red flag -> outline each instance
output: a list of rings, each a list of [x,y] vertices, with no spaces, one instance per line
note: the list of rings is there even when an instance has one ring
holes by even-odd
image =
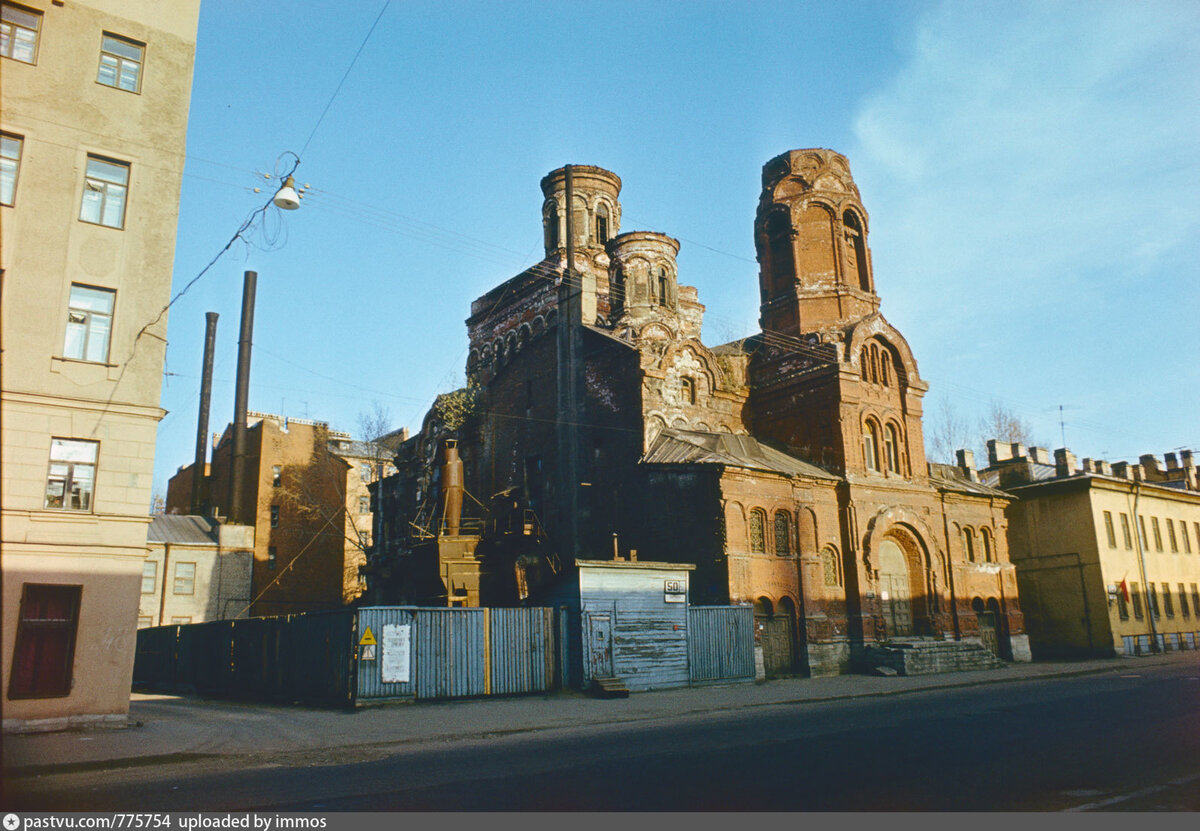
[[[1129,591],[1128,590],[1127,582],[1124,578],[1119,585],[1124,601],[1128,603],[1130,599]]]

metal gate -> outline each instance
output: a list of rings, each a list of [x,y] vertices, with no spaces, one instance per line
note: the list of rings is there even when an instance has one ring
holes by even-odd
[[[750,606],[719,607],[693,606],[688,609],[689,675],[692,684],[750,681],[755,680],[754,618]]]

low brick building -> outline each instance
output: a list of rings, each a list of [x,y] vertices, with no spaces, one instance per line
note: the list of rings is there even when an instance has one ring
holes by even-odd
[[[927,465],[924,451],[921,401],[927,389],[905,338],[882,317],[867,245],[868,219],[844,156],[821,149],[790,151],[765,164],[754,233],[760,266],[761,332],[711,349],[700,340],[704,309],[694,288],[679,283],[676,239],[654,231],[621,232],[620,178],[598,167],[571,166],[572,269],[567,272],[567,169],[554,170],[541,181],[546,259],[474,301],[469,319],[468,388],[440,402],[396,458],[400,474],[385,487],[386,525],[397,533],[372,561],[381,601],[445,602],[446,597],[406,595],[405,577],[420,559],[401,537],[409,525],[437,537],[439,448],[444,437],[456,438],[481,527],[475,555],[481,574],[518,571],[524,591],[489,594],[481,581],[480,603],[517,603],[581,559],[623,556],[632,548],[654,561],[695,564],[691,596],[696,603],[754,603],[770,672],[847,672],[869,644],[907,638],[981,640],[1005,657],[1028,659],[1015,575],[1006,550],[1005,493],[980,482],[971,465]],[[577,317],[565,323],[578,329],[578,359],[564,359],[563,308]],[[562,393],[573,384],[580,389],[578,409],[565,411]]]

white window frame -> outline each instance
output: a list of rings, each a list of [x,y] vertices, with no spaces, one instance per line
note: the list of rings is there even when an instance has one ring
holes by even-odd
[[[116,291],[107,288],[72,283],[71,288],[63,352],[65,358],[96,363],[107,363],[111,347]],[[106,299],[108,304],[93,301]]]
[[[46,509],[83,512],[91,512],[94,503],[99,441],[65,438],[52,438],[44,504]],[[52,504],[51,486],[57,482],[61,482],[61,490],[58,496],[60,504]],[[79,502],[73,506],[67,503],[73,501],[72,494]]]
[[[88,153],[79,219],[83,222],[123,230],[127,206],[131,173],[131,163]]]

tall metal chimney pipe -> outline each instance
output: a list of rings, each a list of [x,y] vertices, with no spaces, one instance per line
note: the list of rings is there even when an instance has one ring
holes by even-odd
[[[191,511],[193,515],[207,514],[207,495],[209,483],[206,467],[212,380],[218,312],[206,312],[206,332],[202,371],[195,454],[193,469]]]
[[[463,464],[458,454],[456,440],[446,439],[445,444],[441,481],[444,502],[443,509],[443,528],[446,536],[458,536],[461,524],[461,513],[463,497]]]
[[[230,518],[233,523],[248,524],[242,505],[244,489],[248,399],[253,323],[257,274],[253,271],[245,271],[235,397],[235,405],[230,488]]]

